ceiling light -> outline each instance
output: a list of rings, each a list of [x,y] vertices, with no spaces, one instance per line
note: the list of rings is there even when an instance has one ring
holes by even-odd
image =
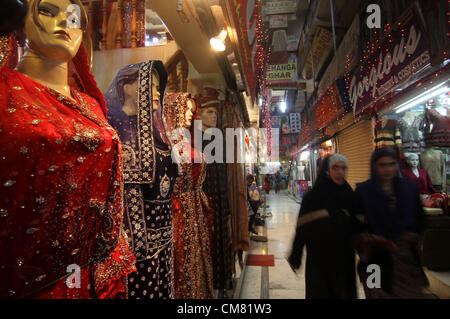
[[[225,51],[226,47],[224,42],[223,41],[220,37],[214,37],[210,39],[210,44],[212,48],[216,51]]]
[[[227,36],[227,32],[226,30],[222,30],[219,35],[219,38],[223,40],[224,42]]]
[[[396,108],[396,112],[397,114],[409,109],[420,104],[429,100],[436,96],[440,95],[449,91],[449,88],[446,86],[442,87],[443,83],[429,90],[402,104]]]

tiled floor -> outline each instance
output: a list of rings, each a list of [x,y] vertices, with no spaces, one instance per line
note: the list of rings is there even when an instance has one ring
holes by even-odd
[[[275,267],[268,267],[268,276],[264,276],[264,267],[256,266],[245,266],[242,287],[240,295],[240,299],[259,299],[263,296],[267,296],[271,299],[301,299],[305,298],[305,289],[304,266],[295,274],[289,266],[285,258],[289,252],[295,231],[295,226],[300,206],[296,201],[289,197],[285,191],[275,195],[273,191],[267,196],[266,200],[269,207],[267,211],[272,213],[272,217],[266,218],[266,224],[265,228],[259,226],[259,234],[267,235],[268,243],[263,243],[251,241],[249,254],[273,254],[275,258]],[[364,298],[364,294],[361,286],[359,286],[359,294],[360,298]],[[262,291],[268,286],[268,292]],[[268,285],[263,283],[268,280]]]

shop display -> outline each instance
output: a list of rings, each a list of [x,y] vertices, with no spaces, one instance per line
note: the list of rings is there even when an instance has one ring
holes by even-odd
[[[118,136],[106,120],[106,112],[104,100],[89,69],[86,49],[82,41],[87,27],[85,10],[81,10],[81,28],[70,28],[64,24],[57,24],[57,17],[50,15],[36,15],[38,2],[32,0],[25,25],[29,49],[16,69],[6,67],[8,55],[15,39],[0,37],[0,106],[0,155],[2,159],[0,174],[0,220],[0,298],[125,298],[126,276],[135,270],[135,259],[129,249],[123,227],[122,192],[122,150]],[[70,62],[81,79],[82,92],[68,85]],[[76,290],[66,284],[69,264],[80,271]],[[62,0],[52,5],[52,10],[63,10],[74,2],[82,8],[80,1]],[[40,10],[51,10],[48,3],[41,3]],[[58,29],[70,36],[54,35]],[[49,67],[55,60],[60,61],[57,67]]]
[[[430,176],[432,183],[437,190],[442,190],[446,182],[446,178],[445,159],[443,153],[439,150],[435,150],[431,148],[427,148],[421,155],[421,164],[424,169],[427,170]]]
[[[232,278],[233,260],[231,250],[231,216],[228,192],[229,185],[227,184],[228,176],[228,164],[215,162],[206,164],[206,175],[203,187],[204,191],[212,200],[212,206],[214,210],[213,270],[214,278],[214,288],[221,290],[221,294],[225,297],[224,289],[232,289]],[[210,88],[204,88],[200,94],[196,97],[198,102],[198,114],[197,119],[202,121],[202,131],[203,135],[202,144],[203,151],[207,146],[213,140],[212,136],[208,136],[205,131],[210,128],[220,127],[219,118],[221,112],[218,89]],[[222,149],[225,150],[225,144]],[[215,155],[214,151],[211,155]]]
[[[443,108],[426,108],[425,113],[425,117],[427,125],[426,127],[425,136],[426,143],[428,146],[441,147],[450,147],[450,117],[448,114],[448,104]]]
[[[427,170],[418,168],[419,160],[419,155],[415,153],[405,153],[406,159],[407,157],[408,168],[402,170],[402,175],[417,184],[419,188],[419,194],[424,195],[429,195],[435,193],[435,189],[434,189],[430,178],[428,174]]]
[[[214,211],[211,206],[211,200],[202,189],[206,174],[206,164],[203,153],[197,150],[180,134],[173,134],[176,129],[190,128],[196,106],[189,93],[170,93],[165,97],[164,118],[168,134],[171,138],[171,144],[176,156],[182,158],[187,155],[187,159],[178,163],[180,175],[177,179],[173,193],[174,253],[175,287],[175,299],[204,299],[213,298],[213,276],[212,257],[213,253],[212,246]]]
[[[407,111],[401,118],[398,122],[399,127],[402,141],[402,152],[421,152],[425,150],[425,143],[423,134],[424,124],[424,120],[422,112]]]
[[[124,156],[124,195],[125,221],[129,242],[137,260],[137,272],[128,275],[128,295],[130,299],[149,299],[174,298],[173,281],[172,203],[171,196],[177,174],[176,165],[172,163],[171,152],[161,118],[161,106],[167,81],[167,73],[161,61],[150,61],[127,66],[121,69],[111,84],[105,96],[108,110],[108,120],[117,132],[123,144]]]
[[[396,147],[394,146],[401,147],[402,145],[402,141],[398,124],[398,120],[391,118],[386,117],[388,116],[384,116],[375,124],[375,138],[374,143],[375,141],[376,148],[391,147]]]

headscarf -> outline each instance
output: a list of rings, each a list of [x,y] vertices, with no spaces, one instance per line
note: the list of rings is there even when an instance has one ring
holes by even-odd
[[[311,191],[307,194],[308,198],[303,200],[310,201],[309,206],[312,211],[324,208],[328,209],[329,211],[341,208],[350,208],[354,205],[353,198],[353,190],[346,180],[343,185],[338,185],[333,182],[329,175],[331,164],[337,161],[343,161],[344,156],[340,154],[334,154],[325,158],[316,181]]]
[[[126,66],[120,70],[110,86],[105,96],[107,102],[108,116],[108,121],[117,131],[122,141],[124,148],[125,159],[124,164],[124,177],[125,183],[148,184],[152,184],[155,179],[156,166],[155,155],[156,152],[155,147],[162,148],[168,148],[166,135],[162,121],[161,115],[165,88],[167,83],[167,72],[162,62],[158,60],[150,60],[150,61]],[[138,80],[138,113],[136,117],[128,117],[122,110],[124,101],[123,88],[125,84]],[[157,112],[154,115],[152,104],[153,99],[152,92],[152,83],[153,69],[159,74],[160,82],[160,95],[161,103]]]

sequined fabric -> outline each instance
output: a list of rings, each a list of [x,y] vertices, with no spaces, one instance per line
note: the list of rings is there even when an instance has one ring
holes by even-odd
[[[0,297],[59,298],[112,298],[124,293],[126,288],[123,278],[134,269],[134,257],[129,251],[123,230],[122,175],[122,151],[120,141],[115,131],[106,121],[104,113],[97,101],[85,94],[73,90],[74,101],[49,88],[42,85],[11,69],[5,68],[0,71],[0,192]],[[70,289],[66,286],[64,277],[68,274],[67,267],[74,264],[81,266],[81,285],[79,289]]]
[[[137,259],[137,271],[128,276],[128,298],[133,299],[145,299],[174,298],[173,254],[172,205],[171,197],[177,174],[176,165],[172,163],[170,147],[166,142],[165,134],[161,119],[157,117],[162,111],[153,112],[152,108],[151,83],[151,72],[155,62],[162,66],[161,61],[152,61],[125,67],[118,73],[106,95],[108,114],[108,119],[117,131],[124,145],[125,192],[125,222],[130,246]],[[138,114],[134,116],[127,116],[123,111],[123,101],[119,98],[122,94],[124,77],[130,77],[131,82],[138,80]],[[160,88],[164,92],[165,80],[167,76],[158,70],[160,77]]]
[[[213,298],[212,241],[214,212],[209,198],[202,189],[206,173],[206,164],[202,153],[196,151],[188,144],[183,147],[182,151],[188,155],[192,162],[179,163],[179,172],[183,172],[176,181],[173,194],[174,252],[175,298],[180,299],[200,299]],[[188,93],[174,93],[166,95],[164,111],[164,119],[169,137],[174,129],[184,127],[187,106]]]

